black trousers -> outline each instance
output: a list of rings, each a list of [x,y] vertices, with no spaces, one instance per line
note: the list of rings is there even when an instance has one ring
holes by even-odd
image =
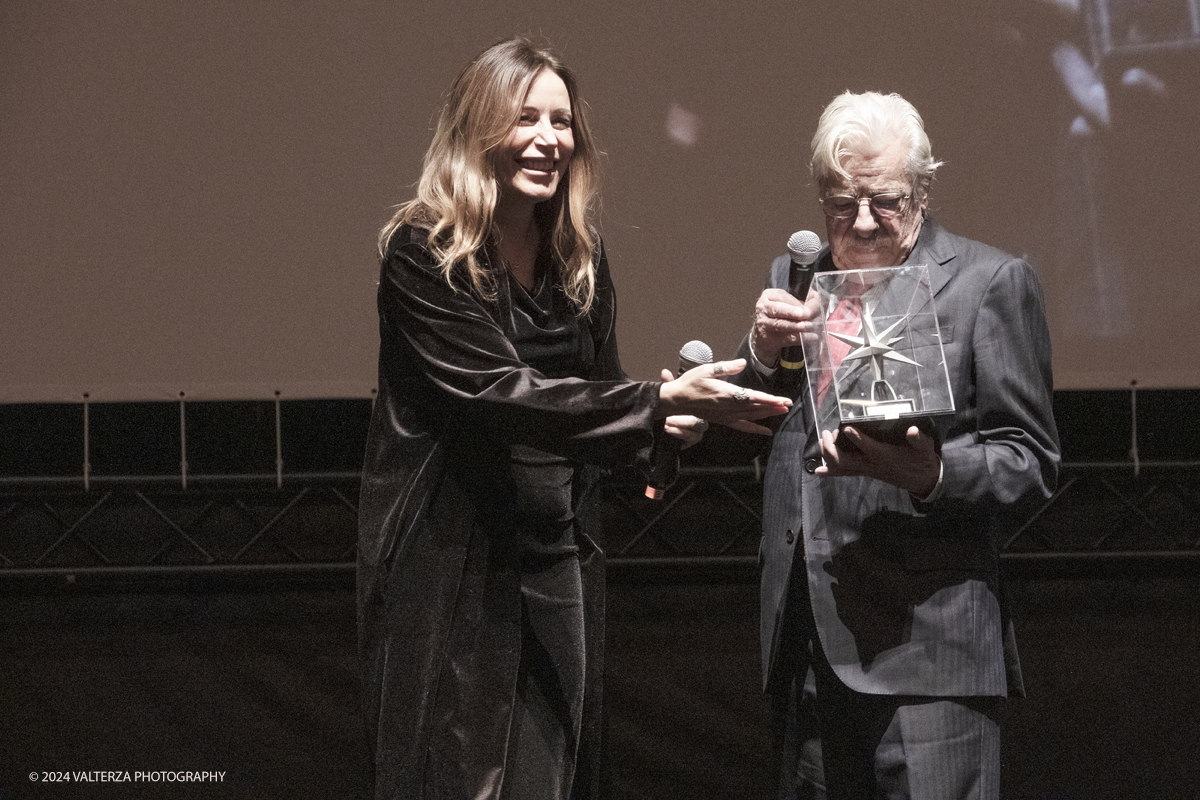
[[[522,574],[523,629],[522,650],[511,730],[501,796],[506,800],[566,800],[571,797],[584,708],[586,658],[583,597],[579,559],[573,554],[547,561]]]

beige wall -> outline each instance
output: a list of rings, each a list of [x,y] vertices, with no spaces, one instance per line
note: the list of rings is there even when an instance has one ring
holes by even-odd
[[[517,31],[546,35],[579,74],[608,160],[602,225],[620,296],[619,332],[625,367],[634,378],[653,378],[688,339],[704,339],[722,356],[730,356],[747,326],[766,266],[795,229],[823,231],[806,168],[806,145],[822,105],[843,89],[899,91],[922,110],[942,168],[931,205],[948,228],[1031,258],[1049,295],[1058,387],[1200,386],[1196,233],[1187,222],[1200,192],[1193,127],[1196,58],[1146,56],[1168,87],[1165,96],[1120,95],[1120,75],[1111,76],[1113,124],[1082,140],[1065,136],[1079,109],[1053,67],[1052,52],[1065,41],[1087,50],[1082,21],[1052,2],[730,2],[651,3],[628,0],[403,3],[366,0],[332,2],[43,0],[0,6],[0,401],[171,399],[368,396],[375,379],[374,235],[392,205],[410,196],[439,96],[465,61],[495,40]],[[669,138],[666,123],[673,106],[696,116],[698,136],[690,146]],[[1160,117],[1180,126],[1144,155],[1143,137],[1164,129]],[[1099,213],[1079,200],[1082,186],[1096,189]]]

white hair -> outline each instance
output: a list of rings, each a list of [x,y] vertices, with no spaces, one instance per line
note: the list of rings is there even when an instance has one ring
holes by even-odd
[[[897,139],[907,146],[907,171],[911,180],[914,199],[922,204],[927,197],[936,170],[942,163],[933,158],[929,139],[924,129],[923,120],[913,105],[896,93],[886,95],[876,92],[854,93],[847,91],[833,100],[823,111],[811,144],[812,156],[810,167],[819,186],[825,187],[836,177],[848,183],[852,178],[841,163],[848,155],[879,151]]]

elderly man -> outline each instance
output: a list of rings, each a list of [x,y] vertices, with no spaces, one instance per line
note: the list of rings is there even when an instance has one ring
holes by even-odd
[[[812,143],[812,167],[826,219],[828,246],[816,264],[819,271],[927,264],[956,411],[935,421],[933,434],[912,426],[898,443],[872,439],[866,429],[817,430],[806,387],[775,435],[765,477],[761,599],[761,636],[765,686],[784,708],[791,694],[790,735],[794,737],[796,697],[808,676],[823,751],[824,777],[830,798],[993,798],[999,796],[1000,724],[1003,697],[1024,693],[1012,630],[1003,602],[999,558],[1004,529],[1018,505],[1051,495],[1061,456],[1051,406],[1050,344],[1039,284],[1026,262],[943,230],[927,213],[928,194],[936,167],[920,114],[899,95],[845,93],[825,108]],[[778,366],[781,349],[801,342],[818,310],[814,293],[805,304],[787,292],[788,257],[775,261],[767,287],[757,302],[753,329],[742,349],[755,368],[739,379],[746,385],[773,389],[784,384]]]

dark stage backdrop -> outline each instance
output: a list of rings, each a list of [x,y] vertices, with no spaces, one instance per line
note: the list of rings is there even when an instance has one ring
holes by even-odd
[[[648,3],[643,0],[444,2],[254,0],[43,0],[0,5],[0,403],[80,400],[237,399],[369,396],[375,380],[374,235],[394,204],[410,197],[440,94],[467,60],[496,39],[522,31],[546,36],[580,75],[608,161],[603,226],[621,299],[619,330],[627,371],[643,380],[674,363],[681,343],[699,337],[728,357],[745,331],[767,264],[795,229],[823,231],[806,165],[807,142],[823,105],[843,89],[898,91],[922,110],[943,168],[933,193],[932,209],[950,229],[1026,256],[1039,272],[1048,296],[1057,384],[1063,388],[1200,386],[1200,327],[1191,323],[1200,300],[1196,273],[1200,91],[1198,0],[880,0]]]
[[[0,595],[0,796],[8,800],[153,798],[355,800],[366,795],[366,756],[357,689],[353,591],[287,591],[274,588],[261,592]],[[1200,782],[1196,721],[1200,711],[1200,580],[1179,579],[1014,580],[1010,586],[1029,697],[1008,703],[1001,794],[1017,800],[1194,799]],[[615,583],[610,586],[607,631],[605,800],[765,800],[774,797],[768,704],[761,692],[757,648],[757,585],[744,583]],[[134,775],[177,770],[225,772],[220,784],[166,784]],[[45,772],[129,771],[129,783],[42,782]]]

